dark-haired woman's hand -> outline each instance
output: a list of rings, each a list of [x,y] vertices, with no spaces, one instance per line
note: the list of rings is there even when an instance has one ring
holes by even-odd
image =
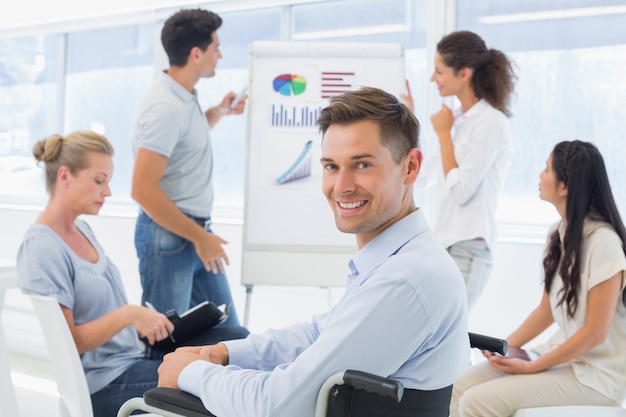
[[[504,357],[497,355],[490,355],[488,359],[491,366],[505,373],[512,374],[530,374],[538,372],[533,366],[534,362],[514,357]]]
[[[443,103],[441,109],[436,113],[432,114],[430,118],[433,129],[440,139],[443,135],[449,135],[453,125],[454,120],[454,116],[452,110]]]
[[[406,94],[402,93],[400,93],[400,97],[412,113],[414,113],[414,102],[408,80],[405,80],[406,90]]]

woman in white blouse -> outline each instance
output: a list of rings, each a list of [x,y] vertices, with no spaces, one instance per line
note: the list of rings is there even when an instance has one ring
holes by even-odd
[[[516,77],[511,62],[503,52],[488,48],[481,37],[470,31],[458,31],[443,37],[437,45],[433,75],[430,80],[435,82],[441,97],[456,96],[461,106],[453,110],[443,104],[440,110],[431,116],[431,122],[439,143],[439,154],[426,159],[417,185],[423,187],[435,184],[437,191],[434,230],[438,239],[455,260],[465,279],[468,304],[470,309],[475,305],[487,282],[493,263],[492,251],[496,240],[496,212],[499,193],[508,172],[513,154],[513,147],[508,118],[511,114],[509,107]],[[408,95],[402,96],[408,107],[414,107],[407,82]]]
[[[544,270],[544,292],[540,303],[508,338],[509,352],[506,357],[484,353],[488,360],[469,369],[454,385],[450,417],[509,416],[521,408],[561,405],[595,405],[618,406],[626,399],[626,297],[624,278],[626,259],[623,244],[626,232],[612,194],[602,156],[594,145],[586,142],[572,141],[557,144],[547,162],[546,168],[540,175],[540,198],[554,205],[563,220],[552,227],[547,240],[543,262]],[[529,351],[521,349],[555,322],[559,330],[545,343]]]

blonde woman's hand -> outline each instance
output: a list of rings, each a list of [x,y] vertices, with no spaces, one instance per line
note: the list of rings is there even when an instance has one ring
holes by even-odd
[[[126,306],[130,309],[130,323],[138,332],[141,337],[145,337],[150,345],[154,344],[156,342],[165,339],[174,330],[174,326],[170,320],[163,314],[145,307],[133,305]]]

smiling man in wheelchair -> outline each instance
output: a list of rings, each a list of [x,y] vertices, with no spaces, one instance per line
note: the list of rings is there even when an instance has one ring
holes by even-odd
[[[322,138],[323,192],[329,203],[339,231],[354,234],[359,251],[349,262],[350,274],[344,296],[328,313],[313,317],[311,321],[233,341],[197,348],[181,348],[166,356],[159,370],[159,386],[180,389],[199,397],[206,408],[217,416],[266,416],[305,417],[313,415],[317,393],[325,379],[336,372],[351,369],[389,377],[402,383],[405,389],[401,402],[389,409],[384,401],[394,401],[374,395],[363,395],[359,402],[366,415],[404,416],[409,415],[447,416],[452,383],[462,374],[468,363],[469,352],[465,288],[459,269],[434,237],[413,197],[413,185],[419,173],[423,155],[418,147],[419,124],[412,112],[392,95],[376,88],[365,88],[333,98],[318,120]],[[439,400],[429,405],[424,395],[433,392]],[[346,396],[360,395],[357,389]]]

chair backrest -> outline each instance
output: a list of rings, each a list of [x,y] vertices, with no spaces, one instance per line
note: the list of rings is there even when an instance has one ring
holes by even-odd
[[[92,405],[85,375],[79,355],[68,325],[57,300],[51,297],[31,295],[32,304],[38,317],[49,352],[60,397],[61,414],[65,417],[93,417]]]

